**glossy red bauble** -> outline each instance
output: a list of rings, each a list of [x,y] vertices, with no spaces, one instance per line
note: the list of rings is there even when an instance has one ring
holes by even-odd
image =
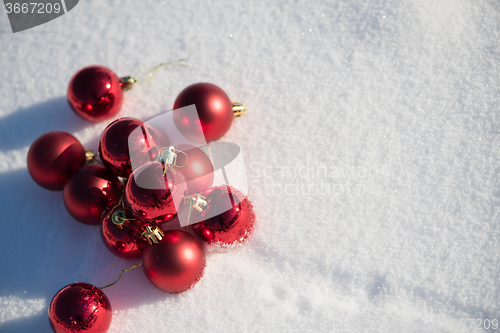
[[[122,186],[117,176],[113,174],[102,166],[94,165],[87,165],[76,171],[64,186],[63,195],[64,203],[70,215],[78,221],[87,224],[99,224],[102,213],[109,205],[119,200]]]
[[[164,167],[160,162],[155,161],[146,164],[140,167],[131,174],[127,181],[125,188],[125,199],[136,217],[146,221],[153,219],[159,222],[165,222],[173,219],[182,207],[186,190],[186,185],[182,174],[172,170],[167,166],[164,173]]]
[[[100,121],[111,117],[117,113],[120,109],[123,101],[123,91],[121,87],[119,79],[116,74],[106,67],[96,65],[83,68],[74,75],[71,80],[68,87],[67,94],[68,101],[72,109],[80,116],[91,121]]]
[[[128,177],[132,171],[132,169],[151,161],[157,156],[159,148],[159,140],[153,128],[141,120],[133,118],[126,117],[115,120],[107,126],[101,135],[99,143],[99,155],[105,167],[109,170],[121,177]]]
[[[68,133],[60,131],[53,131],[44,134],[37,138],[32,144],[28,152],[27,159],[27,164],[28,170],[31,176],[38,185],[50,190],[62,190],[66,182],[73,173],[84,165],[86,161],[86,155],[84,147],[75,137]]]
[[[113,223],[113,214],[117,213],[120,216],[127,219],[134,219],[131,213],[128,209],[121,206],[113,206],[107,208],[103,213],[101,220],[101,235],[105,245],[111,252],[119,257],[127,259],[140,259],[143,251],[147,244],[141,237],[142,232],[144,231],[142,227],[132,222],[121,228]]]
[[[234,116],[232,103],[227,95],[222,89],[215,85],[208,83],[196,83],[185,88],[177,97],[174,103],[173,119],[175,124],[178,129],[185,137],[198,142],[210,142],[220,139],[229,129],[232,123]],[[179,109],[193,104],[196,106],[199,121],[189,112],[184,112]]]
[[[104,333],[108,331],[112,320],[112,308],[109,300],[102,290],[90,284],[77,282],[64,287],[54,296],[49,306],[48,315],[51,328],[56,333]]]
[[[205,264],[205,253],[202,244],[193,236],[186,232],[179,230],[169,230],[164,232],[164,237],[159,243],[147,246],[143,254],[143,267],[146,275],[150,282],[158,288],[169,293],[178,293],[190,289],[203,275]]]
[[[193,225],[193,229],[204,241],[209,242],[213,241],[215,238],[215,236],[210,227],[208,227],[204,222],[200,222]]]
[[[202,238],[206,238],[204,229],[209,228],[214,236],[211,241],[220,246],[226,247],[238,244],[247,239],[253,229],[255,221],[255,216],[252,205],[248,198],[235,188],[225,185],[211,188],[203,193],[207,202],[207,208],[201,213],[202,227],[195,227],[194,229]]]
[[[181,166],[176,169],[183,175],[187,185],[188,194],[200,193],[206,190],[212,186],[214,179],[214,170],[212,162],[206,153],[199,148],[185,144],[174,146],[178,150],[183,151],[186,155],[182,153],[177,153],[177,160],[176,165]]]

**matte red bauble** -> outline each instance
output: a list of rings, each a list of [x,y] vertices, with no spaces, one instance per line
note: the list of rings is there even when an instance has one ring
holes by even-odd
[[[157,156],[159,148],[159,140],[154,130],[148,124],[141,120],[133,118],[125,117],[116,120],[107,126],[101,135],[99,143],[99,155],[105,167],[109,170],[121,177],[128,177],[132,171],[132,168],[138,168],[139,166],[151,161]]]
[[[102,166],[94,165],[87,165],[76,171],[64,186],[63,195],[64,203],[70,215],[78,221],[87,224],[99,224],[102,213],[111,203],[119,201],[122,186],[117,176],[113,174]]]
[[[108,207],[103,213],[101,221],[101,235],[104,243],[111,252],[119,257],[127,259],[137,259],[141,258],[143,250],[148,243],[141,238],[142,231],[144,231],[142,227],[130,221],[127,225],[118,226],[113,222],[113,218],[134,219],[131,213],[128,209],[121,206],[115,206],[113,207]]]
[[[112,320],[112,308],[109,300],[102,290],[90,284],[77,282],[64,287],[54,296],[49,306],[48,315],[51,328],[56,333],[104,333],[108,331]]]
[[[207,207],[201,214],[201,220],[204,220],[203,227],[194,228],[202,238],[206,238],[204,229],[209,228],[214,235],[212,242],[223,247],[239,244],[248,238],[254,226],[255,220],[255,216],[252,205],[248,198],[235,188],[225,185],[212,188],[202,193],[207,203]]]
[[[220,139],[229,129],[234,118],[233,105],[226,93],[216,85],[208,83],[196,83],[185,88],[177,97],[174,103],[173,119],[177,128],[185,137],[198,142],[210,142]],[[196,105],[199,121],[189,112],[184,112],[179,109],[193,104]]]
[[[143,254],[143,265],[145,273],[150,282],[158,288],[169,293],[179,293],[189,289],[203,276],[205,265],[205,253],[202,244],[193,236],[186,232],[179,230],[169,230],[164,232],[164,236],[162,240],[156,244],[147,246]]]
[[[72,109],[80,116],[91,121],[100,121],[111,117],[117,113],[120,109],[123,101],[123,91],[118,76],[108,68],[96,65],[83,68],[74,75],[69,84],[67,94],[68,101]]]
[[[178,152],[176,164],[178,166],[184,166],[175,169],[183,175],[187,185],[188,194],[200,193],[206,190],[212,186],[214,179],[214,170],[212,162],[206,153],[199,148],[185,144],[175,146],[175,149],[183,151],[186,155]]]
[[[164,173],[164,167],[160,162],[155,161],[145,164],[134,171],[128,179],[125,189],[125,199],[136,217],[146,221],[153,219],[159,222],[165,222],[173,219],[182,207],[186,190],[186,185],[183,177],[181,173],[173,171],[167,166]]]
[[[73,173],[84,165],[86,161],[86,155],[84,147],[75,137],[68,133],[59,131],[54,131],[43,134],[33,142],[28,152],[27,159],[27,165],[30,175],[37,184],[49,190],[62,190],[66,182]]]

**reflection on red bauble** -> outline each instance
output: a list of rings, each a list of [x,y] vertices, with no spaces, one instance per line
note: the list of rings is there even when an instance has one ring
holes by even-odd
[[[205,253],[202,244],[193,236],[186,232],[179,230],[168,230],[164,232],[164,237],[159,243],[147,246],[143,254],[143,265],[145,273],[150,282],[158,288],[169,293],[179,293],[191,288],[203,275],[205,264]]]
[[[32,144],[28,152],[27,159],[27,165],[30,175],[37,184],[49,190],[62,190],[66,182],[73,173],[84,165],[86,161],[86,155],[84,147],[75,137],[68,133],[59,131],[53,131],[44,134],[37,138]]]
[[[174,103],[173,119],[177,128],[185,137],[198,142],[210,142],[220,139],[229,129],[233,121],[234,115],[232,103],[227,95],[222,89],[215,85],[208,83],[196,83],[185,88],[177,97]],[[196,106],[199,122],[191,113],[180,110],[176,110],[193,104]]]
[[[193,229],[204,241],[209,242],[213,241],[215,238],[215,236],[210,227],[208,227],[204,222],[200,222],[193,225]]]
[[[212,188],[202,193],[207,203],[207,208],[201,213],[201,217],[196,220],[202,220],[202,227],[196,226],[193,228],[202,238],[206,238],[204,229],[209,228],[214,235],[212,242],[222,247],[226,247],[238,244],[248,238],[254,226],[255,220],[255,216],[252,205],[248,198],[235,188],[225,185]]]
[[[134,171],[128,179],[125,188],[125,199],[136,217],[146,221],[153,219],[159,222],[165,222],[170,220],[176,216],[178,210],[180,211],[182,207],[186,190],[186,185],[182,174],[173,170],[166,166],[165,173],[162,163],[155,161],[143,165]]]
[[[105,167],[109,170],[121,177],[128,177],[132,171],[132,167],[136,168],[154,159],[157,155],[159,148],[159,140],[154,130],[146,123],[138,119],[125,117],[116,120],[107,126],[101,135],[99,143],[99,155]]]
[[[200,193],[206,190],[212,186],[214,179],[214,169],[211,160],[205,152],[199,148],[185,144],[181,144],[174,147],[177,149],[183,151],[186,155],[178,151],[176,165],[181,167],[175,169],[181,173],[182,173],[187,184],[188,194]],[[185,159],[187,154],[187,160]]]
[[[131,222],[121,228],[113,223],[113,214],[117,213],[120,216],[127,219],[134,219],[129,209],[120,205],[121,206],[110,206],[103,212],[101,220],[101,235],[104,243],[109,250],[114,254],[122,258],[129,259],[137,259],[141,258],[143,250],[148,243],[141,238],[142,231],[144,231],[141,226]]]
[[[70,215],[78,221],[87,224],[99,224],[102,213],[109,205],[119,200],[122,186],[117,176],[113,174],[102,166],[94,165],[87,165],[76,171],[64,186],[63,195],[64,203]]]
[[[170,141],[170,140],[166,134],[161,130],[157,127],[153,126],[150,125],[150,126],[156,134],[158,139],[158,146],[159,150],[162,148],[166,148],[170,146],[171,146]]]
[[[53,298],[49,306],[48,315],[51,328],[56,333],[104,333],[108,331],[112,320],[112,308],[109,300],[102,290],[90,284],[76,282],[62,288]]]
[[[121,87],[119,79],[116,74],[106,67],[96,65],[83,68],[74,75],[69,84],[67,94],[68,101],[72,109],[80,116],[91,121],[100,121],[111,117],[117,113],[120,109],[123,101],[123,91]]]

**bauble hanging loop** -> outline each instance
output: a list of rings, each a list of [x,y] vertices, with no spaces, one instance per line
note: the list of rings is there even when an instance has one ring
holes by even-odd
[[[207,205],[206,197],[205,197],[200,194],[196,194],[192,196],[191,195],[190,200],[192,204],[192,208],[197,210],[198,212],[202,212],[203,210]]]
[[[135,83],[138,82],[138,79],[134,77],[130,76],[126,76],[119,79],[119,81],[121,86],[124,91],[127,91],[133,88]]]
[[[150,245],[155,244],[156,244],[163,239],[162,238],[164,235],[163,231],[160,229],[155,225],[148,225],[144,231],[142,232],[141,237],[146,240]]]
[[[158,161],[164,165],[167,165],[176,166],[176,161],[177,157],[176,150],[173,146],[171,146],[165,149],[161,149],[160,152],[159,156]]]
[[[120,209],[116,210],[111,214],[111,220],[114,225],[119,229],[122,229],[130,224],[129,219],[126,218],[126,215],[124,211]]]
[[[244,105],[238,102],[234,102],[232,103],[233,107],[233,115],[236,119],[236,117],[240,117],[244,115],[247,109],[246,108]]]
[[[86,160],[85,164],[87,165],[94,164],[96,161],[96,153],[94,151],[90,150],[86,150],[85,153]]]

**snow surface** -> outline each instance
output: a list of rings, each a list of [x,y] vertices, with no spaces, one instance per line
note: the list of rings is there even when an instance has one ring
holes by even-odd
[[[209,252],[205,276],[193,290],[179,295],[166,294],[150,284],[140,268],[127,273],[118,284],[105,290],[115,311],[110,332],[472,332],[500,320],[500,227],[500,121],[499,104],[500,8],[498,0],[433,0],[227,1],[173,1],[82,1],[71,11],[55,21],[12,35],[5,10],[0,9],[0,197],[1,213],[0,300],[0,332],[50,332],[46,310],[53,295],[64,286],[77,280],[101,286],[115,280],[119,272],[137,262],[116,258],[103,247],[98,228],[75,222],[64,209],[62,194],[37,187],[26,170],[26,154],[31,143],[42,133],[60,129],[74,134],[88,148],[95,149],[99,135],[108,122],[92,124],[75,116],[65,101],[68,81],[77,70],[93,63],[107,66],[123,77],[163,61],[188,58],[189,68],[161,68],[149,82],[128,92],[119,115],[147,119],[171,109],[176,95],[189,84],[206,80],[221,86],[233,100],[245,103],[249,112],[235,121],[224,139],[242,147],[248,178],[249,193],[259,222],[252,239],[235,250]],[[472,330],[468,319],[477,319]]]

